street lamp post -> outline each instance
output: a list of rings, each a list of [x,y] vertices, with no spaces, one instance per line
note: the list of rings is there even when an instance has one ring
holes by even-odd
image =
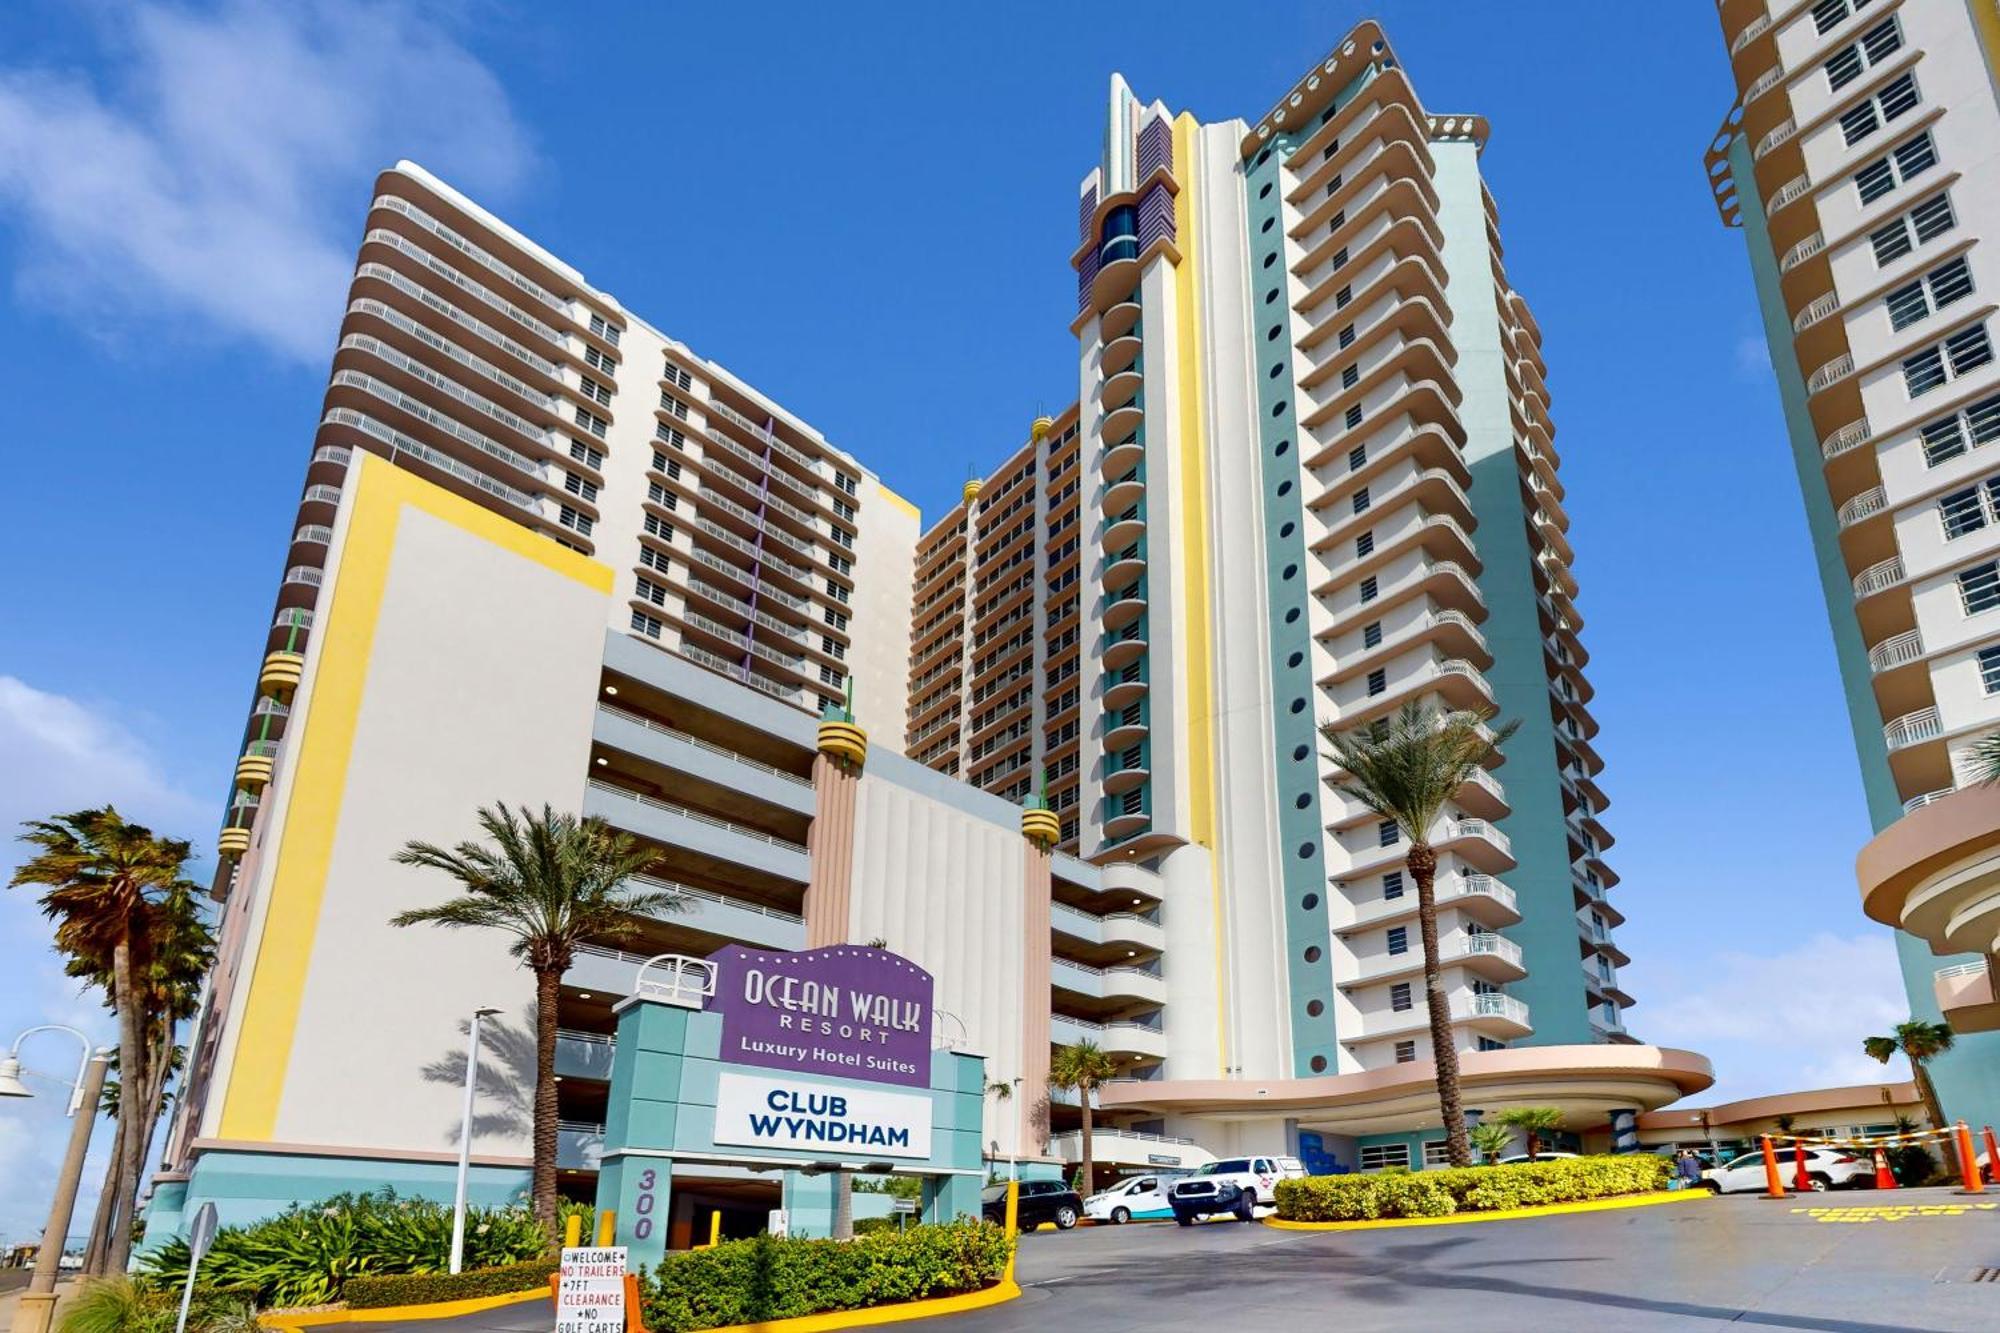
[[[34,1095],[21,1080],[22,1068],[17,1054],[24,1039],[41,1032],[64,1032],[79,1039],[84,1055],[67,1110],[73,1122],[68,1146],[29,1285],[20,1298],[14,1333],[46,1333],[52,1323],[56,1284],[84,1163],[106,1077],[111,1051],[93,1047],[85,1033],[56,1024],[29,1028],[16,1037],[7,1059],[0,1061],[0,1097],[26,1098]]]
[[[500,1009],[484,1007],[474,1010],[470,1024],[464,1085],[461,1139],[457,1168],[449,1272],[457,1275],[462,1269],[470,1150],[471,1146],[481,1023],[483,1019],[500,1013]]]

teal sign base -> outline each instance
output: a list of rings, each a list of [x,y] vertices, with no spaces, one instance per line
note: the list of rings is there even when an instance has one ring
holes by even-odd
[[[636,996],[620,1004],[596,1207],[616,1211],[615,1244],[628,1247],[633,1267],[657,1264],[668,1250],[674,1184],[707,1171],[734,1176],[767,1170],[778,1183],[789,1235],[826,1236],[832,1232],[836,1172],[888,1171],[923,1177],[922,1219],[937,1222],[978,1213],[985,1173],[982,1138],[986,1078],[983,1056],[931,1050],[928,1087],[919,1088],[725,1062],[720,1058],[722,1016]]]

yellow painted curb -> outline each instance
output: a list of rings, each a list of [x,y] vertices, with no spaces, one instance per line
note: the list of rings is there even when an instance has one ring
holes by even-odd
[[[704,1333],[821,1333],[970,1311],[1007,1302],[1021,1295],[1021,1289],[1014,1280],[1009,1279],[979,1291],[947,1297],[704,1330]]]
[[[1286,1230],[1309,1231],[1344,1231],[1488,1222],[1614,1210],[1684,1202],[1713,1197],[1707,1189],[1689,1189],[1524,1208],[1458,1213],[1443,1216],[1327,1222],[1304,1222],[1283,1220],[1274,1216],[1263,1219],[1263,1225]]]
[[[260,1316],[259,1322],[266,1328],[277,1330],[294,1330],[342,1324],[424,1320],[454,1317],[550,1297],[546,1285],[519,1292],[420,1305],[318,1311]]]

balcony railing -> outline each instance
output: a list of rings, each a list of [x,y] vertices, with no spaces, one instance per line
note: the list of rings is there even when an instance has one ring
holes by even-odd
[[[1918,710],[1895,719],[1884,727],[1884,735],[1887,746],[1892,751],[1936,739],[1942,735],[1941,719],[1935,706]]]
[[[1519,945],[1497,934],[1484,933],[1464,936],[1457,949],[1452,953],[1457,957],[1478,955],[1498,957],[1517,965],[1521,963],[1522,953]]]
[[[1826,241],[1822,233],[1816,232],[1795,245],[1780,261],[1780,272],[1787,272],[1826,249]]]
[[[1831,459],[1872,439],[1872,428],[1865,418],[1850,422],[1831,433],[1821,443],[1823,458]]]
[[[1844,353],[1819,367],[1808,380],[1808,392],[1817,393],[1852,375],[1856,367],[1852,353]]]
[[[1816,298],[1805,307],[1795,319],[1793,325],[1795,333],[1799,333],[1835,313],[1839,309],[1840,303],[1837,293],[1827,292]]]
[[[587,785],[594,791],[655,809],[756,841],[803,854],[808,849],[803,845],[752,827],[610,784],[592,780]]]
[[[1482,874],[1468,874],[1459,876],[1444,888],[1441,898],[1468,896],[1486,897],[1512,908],[1517,908],[1517,896],[1512,888],[1493,876]]]
[[[1451,837],[1480,837],[1511,854],[1511,839],[1488,820],[1467,818],[1454,821],[1447,821],[1447,831]]]
[[[1886,495],[1882,487],[1878,486],[1855,496],[1840,507],[1837,517],[1839,525],[1844,528],[1852,525],[1884,509],[1886,502]]]
[[[1856,598],[1865,597],[1903,582],[1907,576],[1900,556],[1894,556],[1870,566],[1854,579],[1853,587]]]
[[[1513,997],[1500,994],[1487,993],[1471,995],[1453,1006],[1454,1016],[1459,1018],[1478,1017],[1498,1017],[1508,1019],[1524,1026],[1529,1026],[1529,1010],[1524,1002]]]
[[[813,787],[812,779],[798,775],[683,731],[619,706],[600,702],[597,707],[599,712],[671,737],[677,740],[805,788]]]
[[[1909,798],[1903,804],[1904,814],[1911,814],[1933,802],[1955,793],[1956,787],[1946,787]]]
[[[1809,175],[1802,173],[1778,188],[1772,195],[1767,208],[1767,213],[1774,213],[1810,192],[1812,187]]]
[[[1772,26],[1773,20],[1770,14],[1766,12],[1753,21],[1740,31],[1730,45],[1730,55],[1733,57]]]
[[[1774,65],[1768,69],[1746,88],[1743,95],[1743,100],[1746,104],[1760,96],[1782,81],[1784,74],[1783,65]]]
[[[1924,655],[1919,632],[1911,630],[1896,635],[1873,646],[1869,652],[1870,671],[1878,673],[1917,660]]]
[[[1789,118],[1775,127],[1762,138],[1757,145],[1753,155],[1756,160],[1761,160],[1770,152],[1787,142],[1796,135],[1798,127],[1794,119]]]

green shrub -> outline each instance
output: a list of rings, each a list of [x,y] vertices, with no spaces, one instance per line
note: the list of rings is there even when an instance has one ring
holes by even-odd
[[[902,1231],[877,1231],[846,1241],[761,1236],[751,1240],[726,1242],[707,1250],[675,1253],[640,1277],[642,1321],[650,1333],[675,1333],[922,1299],[982,1289],[1000,1280],[1011,1250],[1002,1228],[969,1218],[948,1224],[911,1226]]]
[[[361,1276],[443,1272],[448,1268],[452,1215],[450,1205],[428,1200],[401,1199],[387,1189],[373,1194],[347,1194],[285,1212],[245,1226],[222,1228],[201,1264],[199,1279],[207,1285],[253,1289],[260,1308],[285,1308],[328,1304],[341,1298],[348,1280]],[[538,1257],[548,1252],[548,1238],[526,1208],[468,1209],[464,1257],[467,1267],[489,1268]],[[169,1286],[183,1278],[190,1257],[185,1240],[177,1237],[144,1256],[138,1274],[143,1285]]]
[[[87,1280],[62,1304],[58,1333],[172,1333],[177,1320],[180,1288],[147,1288],[121,1276]],[[245,1293],[197,1287],[191,1300],[188,1327],[190,1333],[254,1333],[256,1308]]]
[[[853,1224],[853,1233],[858,1236],[880,1231],[897,1231],[897,1218],[893,1216],[874,1216],[855,1220]]]
[[[456,1275],[440,1273],[362,1276],[349,1279],[342,1293],[347,1304],[355,1309],[428,1304],[469,1299],[547,1288],[549,1278],[559,1267],[559,1258],[549,1256],[492,1268],[465,1271]]]
[[[1672,1170],[1671,1160],[1653,1153],[1556,1159],[1511,1165],[1429,1170],[1418,1173],[1333,1176],[1281,1181],[1276,1189],[1279,1217],[1301,1221],[1341,1221],[1404,1217],[1427,1217],[1574,1202],[1664,1189]]]

